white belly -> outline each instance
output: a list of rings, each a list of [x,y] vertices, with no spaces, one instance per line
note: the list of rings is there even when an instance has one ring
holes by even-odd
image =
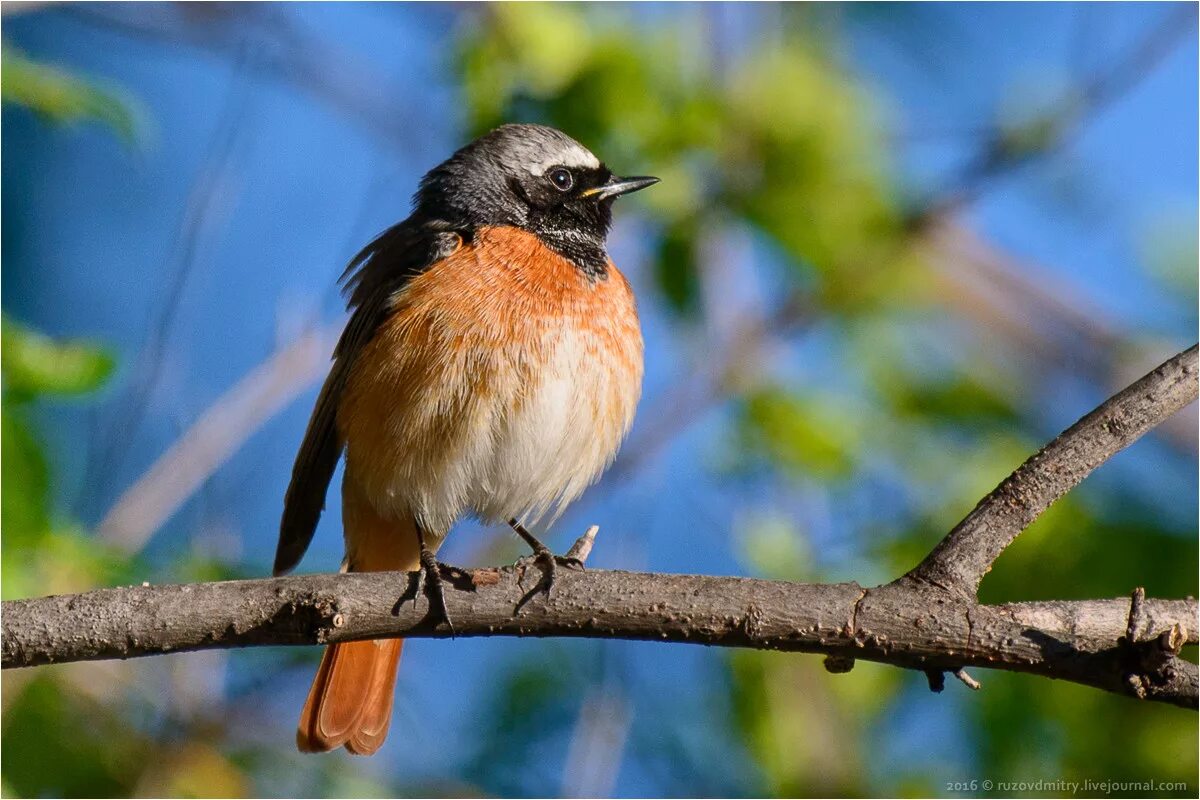
[[[488,521],[503,521],[514,517],[532,524],[549,512],[555,516],[599,476],[612,459],[628,425],[636,398],[623,398],[611,390],[619,382],[628,382],[628,377],[615,374],[602,364],[613,360],[588,358],[592,343],[583,341],[585,334],[564,329],[559,336],[552,361],[541,372],[541,384],[527,388],[508,409],[497,409],[490,438],[492,445],[476,467],[469,504],[471,512]],[[627,409],[611,407],[628,403]]]

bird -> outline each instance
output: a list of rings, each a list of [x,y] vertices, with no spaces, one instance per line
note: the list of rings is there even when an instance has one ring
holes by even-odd
[[[506,523],[529,544],[543,576],[538,585],[549,592],[561,561],[527,529],[542,519],[555,518],[609,467],[632,424],[641,392],[644,347],[633,289],[605,250],[614,199],[660,182],[652,176],[618,177],[582,144],[554,127],[505,123],[461,148],[421,178],[409,216],[377,236],[353,257],[340,279],[350,312],[297,454],[284,500],[273,574],[284,575],[298,566],[313,537],[336,465],[345,456],[341,494],[345,554],[343,572],[414,571],[437,624],[450,626],[437,551],[455,522],[472,517],[490,524]],[[382,746],[390,724],[402,638],[334,643],[327,646],[301,713],[296,741],[302,752],[327,752],[342,746],[354,755],[371,755]]]

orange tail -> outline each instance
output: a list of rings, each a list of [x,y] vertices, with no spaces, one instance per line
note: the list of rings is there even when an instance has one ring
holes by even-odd
[[[297,746],[301,752],[326,752],[344,745],[349,752],[358,755],[370,755],[377,751],[385,739],[391,720],[397,670],[404,640],[393,639],[339,643],[327,648],[301,715],[297,736]]]
[[[301,752],[326,752],[342,746],[355,755],[372,755],[383,745],[391,721],[397,672],[403,644],[403,639],[383,639],[340,643],[329,646],[326,650],[302,711],[297,734],[297,746]],[[386,522],[374,514],[346,481],[343,487],[343,519],[347,542],[347,562],[351,571],[416,570],[419,564],[415,526]]]

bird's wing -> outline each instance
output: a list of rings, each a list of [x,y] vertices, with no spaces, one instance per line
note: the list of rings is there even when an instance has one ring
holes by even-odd
[[[410,280],[433,264],[454,252],[462,243],[463,235],[444,224],[409,219],[385,231],[354,257],[341,277],[352,314],[335,348],[334,362],[322,388],[294,464],[290,483],[286,493],[274,568],[274,575],[286,574],[298,564],[311,541],[324,506],[327,489],[344,445],[336,429],[337,407],[354,360],[385,318],[395,295]]]

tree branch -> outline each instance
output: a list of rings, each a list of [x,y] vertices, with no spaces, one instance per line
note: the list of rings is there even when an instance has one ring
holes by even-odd
[[[1197,397],[1197,345],[1192,346],[1169,360],[1089,413],[1024,463],[975,507],[907,577],[974,596],[985,574],[1006,547],[1045,510],[1099,466]]]
[[[848,659],[865,659],[923,671],[956,671],[965,665],[1014,670],[1064,679],[1123,694],[1134,694],[1127,677],[1137,673],[1137,660],[1125,643],[1130,600],[1119,600],[986,606],[951,600],[939,589],[911,584],[864,589],[856,584],[799,584],[751,579],[606,571],[562,572],[550,599],[538,598],[514,611],[537,578],[510,567],[459,572],[449,577],[446,603],[458,636],[551,636],[665,641],[821,653]],[[427,599],[415,596],[416,574],[371,573],[308,576],[201,584],[132,587],[3,603],[3,668],[82,660],[134,657],[178,651],[270,645],[308,645],[393,636],[446,638],[448,630],[430,623]],[[1195,708],[1198,688],[1196,667],[1164,650],[1165,661],[1157,675],[1147,680],[1147,698]],[[1146,601],[1142,608],[1152,630],[1180,628],[1195,642],[1197,604],[1193,601]]]
[[[669,641],[826,654],[830,672],[847,672],[860,658],[926,672],[932,689],[941,690],[948,671],[972,689],[980,686],[963,668],[987,667],[1062,679],[1125,695],[1197,709],[1200,687],[1197,666],[1178,657],[1183,645],[1198,641],[1196,600],[1147,600],[1140,588],[1128,599],[979,605],[974,590],[996,556],[1042,511],[1105,460],[1196,396],[1197,347],[1192,346],[1083,418],[1027,462],[978,505],[918,568],[891,584],[867,589],[855,584],[802,584],[739,578],[562,569],[552,596],[532,595],[538,577],[515,567],[452,571],[445,576],[447,608],[459,636],[551,636]],[[69,661],[136,657],[169,652],[253,646],[318,644],[386,637],[446,637],[450,631],[430,620],[428,600],[417,592],[417,574],[360,573],[198,584],[128,587],[2,603],[2,665],[5,669]],[[593,527],[571,549],[571,555],[586,560],[596,533]]]

